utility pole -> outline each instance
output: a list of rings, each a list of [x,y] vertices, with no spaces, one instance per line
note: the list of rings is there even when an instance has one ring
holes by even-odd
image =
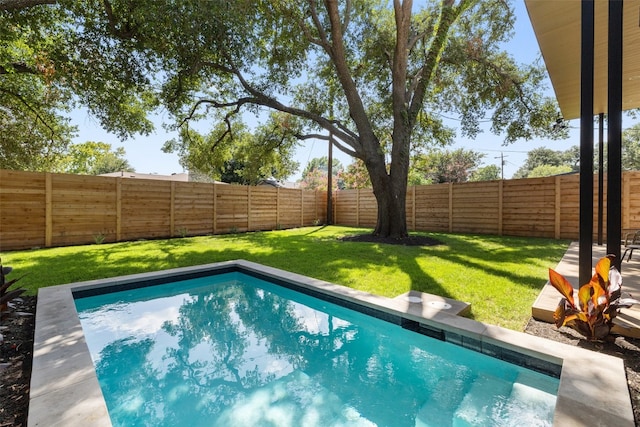
[[[504,169],[505,161],[504,159],[505,157],[502,151],[500,157],[501,163],[501,179],[504,180]],[[496,159],[499,157],[495,157]]]
[[[333,173],[333,132],[329,129],[328,152],[328,158],[327,171],[328,175],[327,180],[327,225],[332,225],[334,220],[333,215],[333,195],[332,191],[333,181],[332,177]],[[334,97],[332,88],[330,88],[330,102],[329,109],[331,121],[334,118],[333,113],[333,101]]]
[[[329,133],[328,154],[328,164],[327,170],[328,174],[327,181],[328,185],[327,194],[327,225],[333,225],[333,198],[332,191],[333,157],[333,136],[332,132]]]

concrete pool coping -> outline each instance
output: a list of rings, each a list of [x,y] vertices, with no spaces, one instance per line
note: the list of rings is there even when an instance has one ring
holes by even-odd
[[[129,283],[167,278],[171,276],[212,272],[219,270],[237,269],[292,284],[297,287],[340,299],[414,322],[433,331],[439,331],[446,340],[490,355],[512,357],[514,353],[530,359],[532,363],[562,366],[554,419],[554,426],[635,426],[624,366],[622,359],[464,318],[416,300],[398,297],[390,299],[243,260],[232,261],[76,283],[40,289],[38,295],[28,422],[28,426],[112,426],[75,307],[72,292],[102,287],[123,286]],[[504,351],[503,355],[495,353]]]

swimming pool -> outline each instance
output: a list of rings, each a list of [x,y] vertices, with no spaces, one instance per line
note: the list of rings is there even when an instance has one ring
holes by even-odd
[[[117,426],[263,426],[382,426],[511,425],[552,426],[558,379],[516,366],[454,344],[423,335],[391,322],[325,301],[241,272],[227,273],[123,291],[76,298],[76,306],[113,424]]]
[[[460,345],[504,360],[519,359],[520,363],[534,367],[554,366],[562,370],[554,416],[554,425],[588,425],[595,418],[605,425],[634,425],[622,363],[617,359],[458,317],[431,308],[425,304],[417,304],[404,300],[391,300],[244,261],[225,263],[60,286],[41,290],[38,299],[29,421],[29,426],[46,425],[111,425],[105,403],[75,307],[73,294],[94,293],[96,289],[124,290],[141,283],[148,285],[174,280],[192,279],[222,273],[243,272],[312,294],[320,294],[330,300],[340,300],[342,304],[361,307],[362,311],[379,313],[387,327],[399,328],[387,335],[410,333],[390,323],[396,322],[411,329],[418,328],[439,339],[436,345],[461,350]],[[300,369],[289,360],[289,367],[273,371],[281,374],[274,382],[262,385],[262,391],[274,392],[291,387],[313,383],[318,392],[313,395],[331,402],[347,420],[369,420],[369,414],[377,412],[372,409],[362,409],[343,396],[338,386],[321,384],[313,374],[320,371]],[[340,331],[345,346],[353,345],[346,332],[356,323],[349,317],[351,310],[331,315],[342,320],[334,324],[334,333]],[[389,377],[385,363],[376,363],[387,360],[379,356],[359,371],[368,373],[363,379]],[[428,421],[434,413],[427,398],[415,404],[416,419]],[[381,393],[378,404],[384,406],[395,405],[389,393]],[[254,391],[245,396],[264,397],[265,393]],[[458,357],[459,351],[452,351],[450,358]],[[408,396],[425,397],[419,393],[409,393]],[[419,346],[415,346],[414,353],[421,354]],[[388,349],[384,356],[390,358]],[[243,402],[257,402],[250,399]]]

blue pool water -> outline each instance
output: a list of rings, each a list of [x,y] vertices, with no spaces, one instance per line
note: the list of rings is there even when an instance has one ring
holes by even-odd
[[[75,299],[76,305],[113,426],[454,426],[551,426],[559,380],[452,344],[409,331],[389,322],[238,272],[230,272],[206,277]]]

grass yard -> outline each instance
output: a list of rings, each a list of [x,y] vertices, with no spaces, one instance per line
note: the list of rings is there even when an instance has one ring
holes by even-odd
[[[546,239],[433,233],[424,234],[441,241],[442,245],[427,247],[404,246],[340,241],[340,237],[360,233],[371,233],[369,229],[329,226],[253,233],[144,241],[9,252],[2,254],[3,265],[14,267],[13,277],[25,275],[18,284],[34,295],[40,287],[237,259],[244,259],[377,294],[392,297],[413,289],[465,301],[471,303],[471,316],[476,320],[521,331],[530,317],[532,303],[547,280],[549,267],[555,268],[568,247],[568,241]]]

